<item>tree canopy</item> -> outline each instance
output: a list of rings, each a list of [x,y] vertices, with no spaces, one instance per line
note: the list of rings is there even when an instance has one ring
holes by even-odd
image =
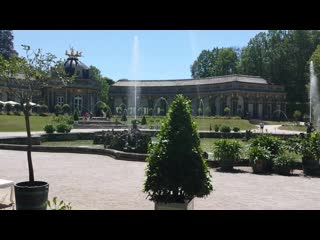
[[[14,40],[13,34],[11,30],[0,30],[0,55],[1,55],[6,59],[8,59],[14,56],[19,54],[14,50],[13,38]]]
[[[235,49],[231,48],[214,48],[211,50],[203,50],[200,54],[196,61],[195,61],[191,67],[192,78],[202,78],[222,75],[233,74],[237,72],[238,57]]]
[[[2,55],[0,55],[0,83],[6,87],[10,93],[18,98],[20,102],[20,106],[23,110],[25,117],[26,128],[28,139],[27,155],[28,159],[29,177],[30,182],[34,182],[34,176],[31,152],[32,141],[31,140],[30,120],[29,118],[31,106],[30,103],[35,93],[42,87],[46,86],[52,77],[52,73],[60,79],[63,84],[73,80],[73,77],[69,78],[65,73],[64,69],[60,67],[56,67],[57,65],[56,57],[50,53],[43,54],[41,50],[42,49],[32,50],[30,46],[22,45],[25,51],[25,57],[19,57],[14,54],[11,58],[7,59]],[[60,73],[59,70],[63,70]]]
[[[93,80],[98,81],[101,85],[101,90],[99,94],[100,100],[106,103],[108,103],[109,95],[109,88],[114,82],[113,80],[107,77],[103,77],[100,70],[96,67],[91,65],[89,70],[91,74],[90,73],[90,78]]]
[[[316,74],[317,78],[320,79],[320,45],[318,45],[317,48],[312,55],[310,61],[313,61],[315,74]]]

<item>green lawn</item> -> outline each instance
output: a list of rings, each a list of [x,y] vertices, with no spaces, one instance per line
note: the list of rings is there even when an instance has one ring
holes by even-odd
[[[289,121],[271,121],[267,120],[269,121],[262,121],[267,125],[293,125],[296,123]]]
[[[104,148],[104,146],[100,144],[93,144],[93,140],[77,140],[75,141],[59,141],[45,142],[41,143],[41,145],[50,146],[58,146],[75,147],[82,147],[99,148]]]
[[[26,131],[24,115],[20,116],[12,115],[0,115],[0,132],[8,132],[12,131],[13,132],[22,131]],[[52,116],[43,117],[39,116],[30,116],[30,120],[31,128],[32,131],[42,131],[44,126],[49,123],[51,122]]]
[[[209,131],[210,123],[213,131],[215,125],[226,125],[232,127],[238,127],[242,130],[253,129],[257,127],[249,123],[248,120],[237,119],[229,118],[231,119],[225,118],[203,117],[195,117],[194,119],[197,124],[199,130],[205,130]],[[24,116],[8,115],[0,115],[0,132],[17,131],[25,131],[25,121]],[[42,131],[44,126],[50,122],[51,124],[52,116],[43,117],[39,116],[30,116],[31,130],[34,131]],[[147,123],[146,128],[153,128],[160,127],[160,124],[164,117],[152,117],[146,116]],[[133,117],[127,117],[127,124],[130,124]],[[120,117],[113,117],[112,120],[113,121],[117,120],[120,121]],[[137,119],[141,121],[142,117],[137,117]]]
[[[295,125],[291,126],[283,126],[279,127],[279,129],[283,130],[287,130],[291,131],[289,130],[297,131],[301,131],[306,132],[307,128],[306,126],[300,125]]]
[[[214,130],[214,126],[217,125],[221,125],[219,126],[225,125],[231,127],[231,130],[233,127],[237,127],[241,129],[239,130],[257,129],[258,128],[254,125],[250,124],[248,120],[227,118],[222,118],[202,117],[196,117],[194,119],[197,124],[199,130],[205,130],[209,131],[211,125],[212,130]]]
[[[239,127],[240,129],[241,130],[254,129],[258,128],[254,125],[250,124],[248,120],[239,119],[227,118],[202,117],[195,117],[193,118],[197,124],[198,128],[198,130],[204,130],[209,131],[210,129],[210,124],[213,131],[214,131],[214,127],[216,124],[222,126],[220,125],[225,125],[231,127],[231,128],[235,127]],[[160,127],[160,124],[164,117],[154,117],[146,116],[147,123],[146,128],[155,128]],[[127,124],[130,124],[132,119],[135,119],[132,117],[127,117]],[[113,117],[112,120],[113,121],[117,120],[120,121],[122,117]],[[137,120],[141,121],[142,117],[137,117]]]

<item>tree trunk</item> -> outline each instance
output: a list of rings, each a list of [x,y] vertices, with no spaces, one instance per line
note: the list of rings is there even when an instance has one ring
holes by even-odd
[[[26,108],[24,111],[25,119],[27,134],[28,141],[27,154],[28,161],[29,177],[29,181],[32,182],[34,181],[34,174],[32,161],[31,150],[32,146],[31,131],[30,127],[29,112]],[[28,106],[25,107],[28,108]]]

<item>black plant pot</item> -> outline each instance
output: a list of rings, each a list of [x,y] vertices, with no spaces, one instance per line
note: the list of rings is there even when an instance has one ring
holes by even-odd
[[[226,159],[221,159],[219,162],[221,171],[232,171],[233,169],[234,164],[234,160]]]
[[[309,157],[303,157],[302,160],[302,164],[303,170],[305,175],[309,175],[311,176],[315,175],[319,175],[320,170],[319,161],[313,159]]]
[[[16,183],[15,186],[16,210],[46,210],[48,197],[49,185],[47,182],[40,181],[28,182],[30,181],[26,182],[24,182]]]

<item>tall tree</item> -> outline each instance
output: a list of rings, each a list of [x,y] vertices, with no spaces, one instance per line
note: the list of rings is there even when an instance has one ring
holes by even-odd
[[[191,74],[193,78],[202,78],[222,75],[233,74],[237,72],[237,66],[238,58],[237,56],[238,52],[233,48],[213,48],[212,51],[208,50],[203,50],[198,57],[191,67]]]
[[[13,34],[11,30],[0,30],[0,55],[1,55],[6,59],[12,58],[14,55],[18,55],[18,54],[14,49],[13,38],[14,40]]]
[[[274,30],[264,33],[260,33],[250,40],[248,46],[245,47],[242,52],[239,67],[240,73],[251,75],[259,75],[277,84],[284,85],[286,89],[288,101],[292,103],[299,102],[303,102],[307,101],[307,96],[305,92],[300,89],[304,89],[309,77],[308,61],[312,53],[320,42],[320,35],[319,31],[299,30],[293,30],[289,31],[281,30]]]
[[[192,64],[191,69],[191,73],[193,78],[203,78],[207,77],[214,76],[215,69],[214,62],[216,56],[214,55],[212,51],[208,50],[203,50],[198,57],[196,61]]]
[[[262,32],[261,32],[249,41],[248,46],[242,49],[240,64],[240,72],[243,74],[260,76],[264,77],[266,76],[265,63],[265,57],[267,44],[267,40],[266,33]]]
[[[103,77],[100,70],[96,67],[94,66],[90,66],[90,78],[93,80],[98,81],[101,85],[101,89],[99,93],[99,99],[105,103],[108,103],[109,95],[109,88],[111,84],[109,83],[113,83],[113,80],[107,77]]]
[[[315,50],[310,59],[310,61],[313,61],[315,74],[316,74],[317,78],[320,79],[320,46],[319,44],[316,50]]]
[[[221,48],[223,49],[219,49],[216,59],[216,64],[215,74],[216,76],[223,75],[233,74],[237,73],[237,65],[238,59],[237,54],[234,49],[230,48]]]
[[[65,84],[74,79],[66,76],[64,71],[59,72],[61,67],[50,68],[56,64],[54,55],[49,53],[43,54],[41,50],[31,50],[30,46],[22,45],[26,53],[26,57],[22,57],[14,56],[9,59],[5,59],[4,56],[0,55],[0,83],[4,85],[8,88],[8,92],[18,98],[20,102],[20,106],[23,110],[25,118],[26,129],[28,140],[27,154],[29,173],[29,181],[34,183],[34,174],[31,153],[32,144],[30,124],[30,111],[32,107],[30,104],[32,98],[38,90],[47,85],[52,76],[52,71],[55,71],[55,76],[59,76],[59,79]]]

